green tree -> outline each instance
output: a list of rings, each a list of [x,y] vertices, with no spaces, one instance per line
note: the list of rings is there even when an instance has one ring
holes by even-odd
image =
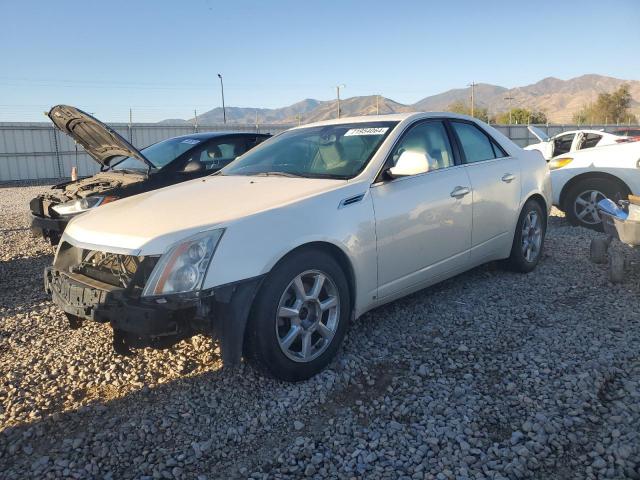
[[[467,115],[471,116],[471,106],[463,101],[456,101],[447,106],[447,111],[455,113]],[[473,116],[478,119],[485,122],[489,121],[488,109],[483,107],[475,106],[474,109]]]
[[[495,122],[499,124],[509,124],[510,120],[514,124],[546,124],[548,120],[545,113],[541,111],[534,111],[524,108],[513,108],[509,111],[503,112],[498,114],[495,119]]]
[[[630,111],[630,107],[632,99],[628,84],[623,84],[618,89],[611,93],[603,93],[599,94],[596,102],[586,105],[578,112],[573,115],[573,121],[579,124],[594,123],[617,123],[636,122],[636,117]]]

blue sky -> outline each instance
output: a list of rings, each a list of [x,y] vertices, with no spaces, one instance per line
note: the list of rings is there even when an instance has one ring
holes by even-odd
[[[305,98],[333,99],[337,83],[345,83],[344,97],[378,93],[403,103],[412,103],[424,97],[476,81],[511,87],[533,83],[549,75],[565,79],[591,72],[628,79],[640,79],[640,4],[639,0],[579,1],[380,1],[286,1],[252,2],[240,0],[146,1],[0,1],[0,121],[42,120],[41,111],[58,102],[77,105],[108,121],[125,121],[132,106],[135,121],[154,121],[170,117],[190,118],[195,107],[201,112],[220,105],[218,71],[224,75],[227,106],[282,107]]]

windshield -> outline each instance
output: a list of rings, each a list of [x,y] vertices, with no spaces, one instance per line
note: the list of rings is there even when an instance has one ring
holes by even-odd
[[[181,155],[201,143],[201,139],[193,138],[178,137],[162,141],[149,146],[140,151],[153,165],[155,169],[160,169],[167,165]],[[146,166],[141,161],[131,157],[126,157],[113,166],[113,170],[146,170]]]
[[[346,179],[351,178],[361,172],[384,140],[397,124],[397,122],[371,122],[367,123],[340,124],[294,129],[277,136],[239,158],[221,171],[223,175],[282,175],[315,178],[329,178]]]

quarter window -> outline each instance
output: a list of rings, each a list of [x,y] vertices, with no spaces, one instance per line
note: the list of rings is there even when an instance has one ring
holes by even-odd
[[[424,161],[430,171],[449,167],[454,165],[454,161],[451,146],[444,126],[441,121],[428,121],[419,124],[411,128],[405,135],[400,142],[394,149],[391,157],[392,165],[394,167],[402,154],[419,155]]]
[[[601,135],[592,133],[588,133],[586,134],[585,134],[582,140],[581,144],[579,148],[580,149],[592,148],[596,146],[602,137]]]
[[[454,122],[451,123],[457,135],[466,158],[466,163],[473,163],[507,156],[502,148],[492,142],[489,137],[476,126],[470,123]]]

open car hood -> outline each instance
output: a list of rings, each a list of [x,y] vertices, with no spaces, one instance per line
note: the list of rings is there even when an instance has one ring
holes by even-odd
[[[527,126],[528,130],[540,141],[542,142],[546,142],[550,140],[550,138],[545,132],[538,128],[534,126]]]
[[[152,163],[137,149],[114,130],[85,112],[72,106],[58,105],[51,108],[47,115],[58,129],[71,137],[78,143],[83,146],[86,152],[103,167],[109,167],[112,160],[117,157],[133,157],[150,167],[154,167]]]

